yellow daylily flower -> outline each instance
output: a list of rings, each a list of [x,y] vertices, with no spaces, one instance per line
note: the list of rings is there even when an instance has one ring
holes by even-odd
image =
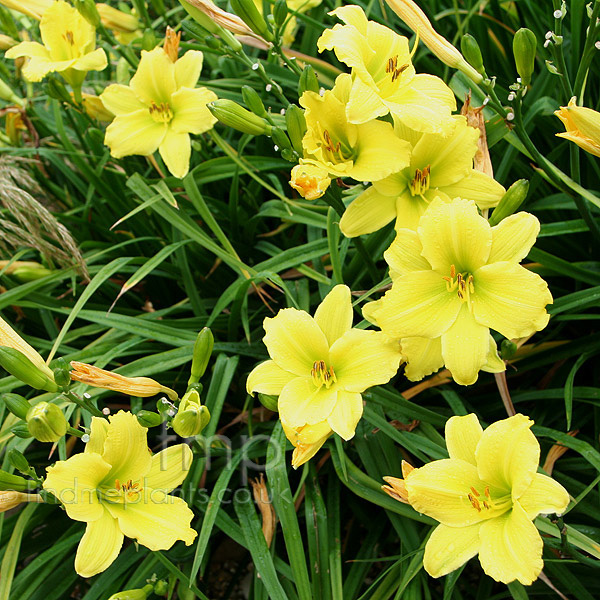
[[[411,144],[410,164],[403,169],[377,182],[363,192],[349,205],[340,222],[340,230],[348,237],[354,237],[376,231],[395,219],[396,229],[407,228],[416,230],[420,219],[433,199],[438,196],[448,201],[452,198],[459,197],[475,201],[480,209],[495,207],[507,190],[490,176],[473,168],[473,160],[477,152],[478,130],[468,125],[465,117],[457,115],[452,118],[453,131],[448,135],[415,132],[397,122],[395,128],[396,134]]]
[[[172,400],[176,400],[178,397],[177,393],[173,390],[148,377],[126,377],[116,373],[99,368],[89,364],[75,361],[71,361],[71,366],[70,377],[74,381],[139,397],[149,397],[160,393],[164,393]]]
[[[125,535],[154,551],[169,549],[178,539],[190,545],[198,534],[189,526],[194,515],[183,499],[168,494],[183,482],[188,472],[192,458],[192,452],[186,444],[172,446],[152,456],[147,445],[147,429],[141,426],[134,415],[128,412],[120,411],[108,420],[92,417],[90,438],[83,453],[77,454],[48,468],[43,487],[50,492],[63,504],[67,514],[71,519],[87,523],[86,531],[79,544],[75,560],[75,570],[83,577],[90,577],[108,568],[118,555]]]
[[[31,41],[22,42],[6,51],[5,56],[12,59],[23,57],[29,58],[23,69],[25,79],[32,82],[40,82],[49,72],[57,72],[75,89],[79,89],[88,70],[103,70],[107,65],[107,58],[103,49],[95,49],[96,41],[95,28],[86,21],[76,9],[63,0],[56,0],[43,13],[40,24],[40,33],[43,44]]]
[[[534,422],[521,413],[497,422],[483,430],[475,414],[453,416],[446,422],[445,435],[450,459],[437,460],[415,469],[403,464],[404,479],[389,477],[384,478],[389,485],[382,488],[394,498],[410,503],[417,512],[428,515],[440,522],[426,543],[423,565],[426,571],[435,578],[451,573],[477,554],[485,573],[497,581],[507,584],[515,580],[529,586],[539,575],[543,567],[542,554],[543,542],[532,520],[540,514],[563,513],[569,502],[568,492],[556,480],[537,472],[541,447],[530,429]]]
[[[457,198],[450,203],[436,198],[421,219],[417,232],[401,228],[386,255],[391,267],[398,275],[372,315],[385,334],[398,339],[417,337],[432,339],[441,337],[441,351],[444,363],[457,383],[468,386],[477,380],[479,370],[488,363],[491,329],[510,339],[528,336],[544,328],[550,318],[544,307],[553,301],[546,282],[538,275],[520,266],[519,262],[527,255],[539,232],[539,222],[535,216],[522,212],[512,215],[493,228],[478,212],[474,202]]]
[[[368,21],[361,6],[349,5],[340,7],[331,12],[345,23],[326,30],[317,42],[320,52],[333,49],[338,59],[352,68],[353,79],[346,109],[348,120],[352,123],[363,123],[390,113],[414,130],[444,133],[447,131],[451,111],[456,109],[454,94],[440,78],[426,74],[416,74],[411,59],[407,38],[399,35],[388,28],[373,21]]]
[[[334,88],[321,95],[311,91],[304,92],[299,101],[305,111],[307,130],[303,138],[304,164],[313,164],[320,167],[335,177],[351,177],[358,181],[375,181],[403,168],[409,163],[409,144],[395,135],[391,124],[377,120],[372,120],[367,123],[353,124],[346,117],[346,106],[352,87],[352,77],[348,74],[343,74],[337,77]]]
[[[292,308],[282,309],[275,317],[264,319],[265,336],[263,340],[272,359],[257,365],[247,378],[247,391],[279,396],[278,405],[280,420],[288,437],[295,447],[292,463],[295,468],[310,459],[333,431],[346,440],[354,436],[356,426],[362,415],[363,407],[361,393],[371,386],[387,383],[397,372],[400,356],[398,344],[380,332],[352,328],[353,313],[349,287],[338,284],[323,300],[312,317],[306,312]]]
[[[386,0],[387,3],[396,13],[417,35],[434,55],[445,64],[451,67],[459,70],[466,74],[470,79],[476,83],[481,82],[483,78],[481,74],[471,66],[457,49],[434,29],[426,16],[417,4],[412,0]]]
[[[299,192],[302,197],[308,200],[315,200],[323,196],[331,182],[327,170],[315,165],[305,164],[302,161],[292,169],[291,174],[290,186]]]
[[[145,156],[153,154],[157,149],[169,170],[175,177],[182,178],[188,173],[191,153],[190,134],[201,134],[211,129],[216,121],[206,105],[218,98],[213,92],[205,88],[195,88],[202,68],[203,52],[189,50],[178,60],[171,45],[168,52],[160,46],[151,51],[143,51],[138,68],[129,85],[113,84],[108,86],[100,96],[106,108],[117,116],[106,130],[105,143],[110,148],[112,157],[119,158],[135,154]]]
[[[566,107],[562,107],[554,113],[562,122],[566,130],[565,132],[556,134],[556,136],[564,138],[574,143],[587,152],[600,157],[600,113],[591,109],[576,105],[576,97],[572,97]]]

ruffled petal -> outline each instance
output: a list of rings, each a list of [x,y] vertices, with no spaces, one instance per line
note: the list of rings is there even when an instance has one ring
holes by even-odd
[[[158,147],[160,155],[171,174],[180,179],[186,176],[189,171],[189,166],[191,154],[191,141],[188,133],[177,133],[169,127],[163,140]]]
[[[420,240],[416,232],[412,230],[403,228],[398,230],[395,238],[391,245],[384,253],[384,258],[390,269],[390,274],[393,280],[400,276],[413,271],[425,271],[430,269],[430,264],[421,256],[422,246]]]
[[[353,314],[350,289],[345,285],[337,285],[330,291],[317,308],[314,316],[314,320],[326,337],[330,346],[352,328]]]
[[[382,99],[370,75],[366,74],[367,82],[363,81],[359,75],[354,79],[348,102],[346,106],[346,114],[349,122],[355,124],[363,124],[389,113],[389,108]]]
[[[441,347],[441,337],[432,339],[420,337],[409,337],[401,339],[401,348],[402,354],[406,361],[404,375],[411,381],[420,381],[425,377],[439,370],[444,364]]]
[[[445,525],[438,525],[432,533],[426,544],[423,562],[423,566],[429,575],[436,578],[443,576],[457,569],[479,552],[480,542],[479,530],[482,524],[478,523],[467,527],[449,527]]]
[[[106,108],[116,116],[124,115],[148,108],[138,98],[130,87],[118,84],[111,84],[104,90],[100,96],[101,101]]]
[[[121,549],[124,537],[115,518],[106,510],[102,509],[104,514],[98,520],[88,523],[86,530],[79,544],[75,559],[75,570],[81,577],[89,578],[107,569],[117,557]]]
[[[500,356],[498,352],[497,345],[493,337],[490,334],[489,339],[489,348],[487,357],[486,364],[481,367],[481,370],[491,373],[498,373],[506,371],[506,364]]]
[[[286,385],[279,396],[278,405],[279,414],[281,421],[291,428],[297,428],[306,425],[313,425],[327,420],[336,404],[338,391],[339,388],[335,385],[328,389],[324,385],[317,389],[311,380],[298,377]]]
[[[506,191],[504,187],[491,177],[482,172],[474,170],[470,170],[467,175],[454,183],[448,185],[440,186],[440,189],[451,198],[460,197],[464,199],[474,201],[481,210],[485,209],[495,207],[504,195]]]
[[[167,124],[155,122],[150,115],[147,109],[143,109],[116,117],[106,130],[105,143],[111,150],[111,155],[117,158],[136,154],[146,156],[153,154],[162,142],[167,130]]]
[[[297,468],[312,458],[322,446],[327,439],[333,432],[328,423],[325,421],[314,425],[309,425],[299,428],[291,428],[282,422],[283,429],[288,439],[295,447],[292,458],[292,464],[293,468]]]
[[[104,451],[104,444],[108,428],[108,421],[104,418],[96,417],[92,417],[90,429],[90,438],[84,450],[85,453],[96,453],[102,455]]]
[[[175,68],[173,63],[162,47],[158,47],[150,51],[142,51],[140,62],[137,70],[135,74],[131,79],[130,86],[138,97],[146,104],[149,105],[153,102],[158,105],[163,103],[170,104],[171,95],[176,91],[175,76]]]
[[[524,585],[530,585],[539,575],[543,567],[542,554],[543,542],[536,528],[519,504],[515,503],[513,509],[498,517],[487,521],[481,525],[480,534],[481,545],[479,552],[479,558],[484,572],[495,580],[507,584],[517,579]]]
[[[27,42],[22,42],[10,48],[6,51],[4,56],[10,59],[14,59],[22,57],[33,57],[44,58],[50,61],[52,60],[46,47],[38,42],[26,41]]]
[[[362,416],[363,410],[363,403],[361,394],[352,392],[338,391],[337,401],[334,408],[327,421],[332,430],[346,440],[350,439],[354,436],[357,424]]]
[[[519,212],[504,219],[497,225],[492,228],[492,247],[490,252],[489,263],[504,261],[518,263],[526,257],[535,242],[540,230],[540,224],[538,220],[534,215],[524,212]]]
[[[286,384],[298,376],[283,369],[272,360],[268,360],[256,366],[251,372],[248,377],[246,385],[247,393],[252,394],[257,392],[260,393],[278,396]]]
[[[397,372],[401,358],[400,347],[398,340],[390,338],[383,333],[370,330],[351,329],[332,345],[330,352],[330,360],[335,372],[339,388],[351,392],[362,392],[370,387],[387,383]]]
[[[178,89],[183,87],[190,88],[194,88],[198,81],[203,65],[203,54],[201,51],[189,50],[175,62],[174,68],[175,84]]]
[[[175,133],[183,133],[200,134],[211,129],[217,120],[207,108],[207,104],[217,99],[217,95],[213,92],[205,88],[201,88],[193,89],[183,88],[174,93],[171,98],[171,107],[175,116],[170,124],[170,126]]]
[[[392,221],[396,216],[396,198],[380,194],[373,186],[370,186],[353,201],[346,209],[340,221],[339,226],[343,234],[347,237],[355,237],[377,231]]]
[[[180,444],[171,446],[152,456],[150,469],[143,481],[142,486],[168,493],[179,486],[183,482],[187,476],[193,459],[193,455],[190,447],[186,444]]]
[[[534,422],[522,414],[517,414],[508,418],[496,422],[486,428],[482,435],[476,450],[477,467],[480,478],[487,483],[512,494],[513,501],[517,499],[529,488],[539,463],[540,453],[539,443],[530,429]]]
[[[474,275],[475,294],[471,295],[474,317],[479,323],[499,332],[505,337],[510,339],[528,336],[543,329],[550,319],[545,307],[553,301],[546,282],[538,275],[517,264],[509,262],[498,262],[481,267]]]
[[[450,457],[454,459],[460,459],[476,466],[476,459],[475,454],[476,448],[482,436],[483,430],[476,415],[473,413],[465,416],[453,416],[446,422],[445,429],[445,436],[446,444]]]
[[[530,485],[517,500],[526,513],[528,518],[532,520],[540,514],[550,514],[554,513],[561,514],[565,511],[569,502],[569,495],[566,489],[556,481],[550,477],[536,472]]]
[[[104,50],[99,48],[91,52],[88,53],[74,61],[72,68],[78,71],[89,71],[93,70],[98,71],[104,70],[108,64],[107,56]]]
[[[265,318],[263,325],[266,333],[263,339],[270,356],[282,369],[303,377],[309,377],[314,363],[321,360],[327,361],[329,353],[329,346],[325,335],[314,320],[308,313],[292,308],[281,309],[274,318]]]

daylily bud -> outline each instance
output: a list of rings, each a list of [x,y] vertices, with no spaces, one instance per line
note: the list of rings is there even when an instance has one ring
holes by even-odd
[[[11,427],[10,430],[13,435],[22,439],[27,439],[32,437],[31,433],[30,433],[26,423],[21,422]]]
[[[473,82],[477,83],[481,82],[483,78],[465,59],[462,55],[451,43],[438,33],[434,29],[425,14],[413,0],[386,0],[388,4],[398,15],[418,36],[433,54],[445,64],[451,67],[459,70],[469,77]]]
[[[116,72],[116,82],[123,85],[127,85],[129,83],[131,76],[129,63],[127,61],[123,56],[117,61]]]
[[[502,197],[499,203],[494,209],[492,214],[489,219],[489,223],[493,226],[498,224],[503,219],[511,215],[516,212],[527,196],[529,185],[528,179],[520,179],[513,183]]]
[[[133,34],[139,29],[140,25],[138,18],[135,15],[121,11],[104,3],[98,3],[96,7],[101,19],[103,25],[117,33],[129,34]]]
[[[251,87],[246,85],[242,87],[242,96],[247,107],[255,114],[260,117],[265,118],[268,114],[260,97],[256,91]]]
[[[21,106],[23,105],[23,99],[16,95],[16,94],[0,77],[0,99]]]
[[[303,110],[296,105],[290,104],[286,110],[285,116],[286,120],[287,132],[295,151],[301,156],[303,155],[303,151],[302,140],[307,128]]]
[[[0,50],[6,50],[18,44],[19,42],[15,40],[11,37],[7,35],[3,34],[0,34]]]
[[[22,473],[28,473],[30,469],[30,465],[24,455],[20,451],[13,449],[8,452],[8,458],[10,462],[16,469]]]
[[[160,414],[150,411],[145,410],[141,410],[136,413],[136,417],[141,426],[148,428],[153,427],[160,425],[164,421]]]
[[[284,130],[279,127],[274,126],[276,127],[272,127],[271,136],[275,144],[281,149],[286,149],[291,150],[292,146],[290,141],[287,135]]]
[[[317,93],[319,92],[319,85],[317,77],[313,67],[310,65],[306,65],[303,70],[300,76],[298,88],[298,93],[300,97],[305,91],[311,91]]]
[[[24,491],[34,489],[38,486],[36,482],[31,480],[28,480],[20,476],[8,473],[4,471],[0,470],[0,490],[5,491],[9,490],[14,491]]]
[[[508,339],[504,339],[501,344],[501,348],[500,353],[502,359],[507,360],[513,357],[516,352],[518,348],[516,343]]]
[[[14,261],[9,264],[9,261],[3,260],[5,261],[0,261],[0,269],[4,269],[4,273],[12,276],[22,282],[27,282],[40,279],[53,273],[54,272],[42,266],[40,263],[32,261]],[[3,84],[0,79],[0,90]],[[0,92],[0,98],[2,98],[1,90]]]
[[[182,437],[191,437],[199,434],[206,426],[210,420],[210,414],[206,406],[202,406],[197,390],[192,390],[185,394],[181,402],[177,415],[173,418],[172,425],[175,432]]]
[[[50,97],[69,104],[73,104],[73,98],[67,90],[63,83],[57,78],[53,76],[49,76],[46,85],[46,91]]]
[[[566,107],[562,107],[554,113],[564,124],[566,131],[555,135],[566,139],[574,143],[587,152],[596,156],[600,156],[600,113],[591,109],[585,107],[577,106],[575,97],[573,96]]]
[[[68,423],[62,411],[57,405],[45,402],[41,402],[31,407],[27,414],[27,426],[32,436],[39,441],[44,442],[56,442],[66,434]]]
[[[51,392],[57,391],[58,387],[52,378],[52,371],[49,377],[45,371],[40,370],[27,356],[20,351],[12,347],[0,346],[0,365],[9,373],[28,385],[36,389],[42,389]]]
[[[146,600],[149,595],[153,593],[154,589],[152,585],[149,584],[143,587],[145,588],[129,590],[122,591],[112,595],[108,600]]]
[[[101,122],[108,123],[114,119],[114,114],[105,107],[100,97],[85,93],[82,94],[83,102],[83,107],[88,116]]]
[[[273,8],[273,13],[274,21],[277,27],[281,27],[285,23],[288,13],[288,9],[287,5],[286,0],[277,0]]]
[[[231,0],[231,5],[235,12],[248,26],[253,32],[270,42],[274,39],[270,29],[267,24],[263,16],[258,10],[253,0]]]
[[[35,19],[40,20],[44,11],[49,7],[53,0],[0,0],[0,4],[12,10],[15,10],[19,12]]]
[[[81,15],[96,29],[100,23],[101,18],[97,8],[94,0],[73,0],[74,6]]]
[[[269,410],[274,412],[278,412],[278,397],[259,393],[258,398],[262,405]]]
[[[7,511],[18,506],[19,504],[27,502],[43,502],[42,498],[37,494],[28,494],[16,491],[0,491],[0,513]]]
[[[384,477],[384,479],[388,485],[381,486],[383,491],[393,498],[403,503],[408,503],[408,493],[403,479],[391,477]]]
[[[475,68],[477,72],[483,75],[485,72],[481,51],[477,40],[471,35],[467,33],[461,38],[461,51],[468,62]]]
[[[205,327],[198,333],[194,346],[193,356],[190,377],[188,381],[188,386],[197,383],[200,378],[204,375],[213,350],[214,342],[214,338],[212,332],[209,328]]]
[[[150,51],[155,48],[157,44],[157,40],[153,30],[149,28],[144,30],[142,37],[142,50]]]
[[[314,165],[301,163],[293,168],[291,174],[290,186],[299,192],[301,196],[308,200],[314,200],[322,197],[329,186],[331,182],[328,173],[325,169]]]
[[[56,362],[56,366],[53,371],[54,375],[54,380],[59,386],[64,387],[69,386],[71,380],[70,375],[71,369],[69,363],[65,359],[61,357]]]
[[[31,407],[30,403],[23,397],[17,394],[11,393],[5,393],[2,395],[2,399],[9,411],[19,418],[25,420],[28,411]]]
[[[515,61],[516,69],[521,79],[521,83],[526,86],[530,83],[532,75],[534,71],[537,42],[535,34],[529,29],[525,28],[521,28],[515,34],[513,40],[513,50]]]
[[[163,580],[158,580],[154,585],[154,593],[157,595],[162,596],[166,596],[168,593],[169,589],[169,585],[167,581]],[[178,590],[178,596],[182,596],[181,595]]]
[[[261,118],[232,101],[225,99],[220,99],[207,104],[207,106],[213,115],[222,123],[239,131],[257,136],[265,134],[270,135],[271,131],[271,127],[266,120]]]
[[[173,390],[148,377],[127,377],[84,363],[72,361],[71,366],[73,369],[70,374],[72,380],[76,381],[97,387],[116,391],[134,396],[143,397],[149,397],[160,393],[164,393],[172,400],[176,400],[178,397],[177,393]]]

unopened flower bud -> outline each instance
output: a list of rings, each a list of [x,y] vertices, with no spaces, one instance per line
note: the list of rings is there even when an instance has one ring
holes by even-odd
[[[11,37],[5,34],[0,34],[0,50],[7,50],[14,46],[18,44],[18,43],[20,43]]]
[[[141,410],[136,413],[136,417],[141,426],[148,428],[153,427],[160,425],[163,421],[163,417],[159,414],[155,412],[145,410]]]
[[[24,455],[18,450],[13,449],[8,452],[8,458],[9,462],[13,465],[15,469],[22,473],[28,473],[30,469],[30,465]]]
[[[53,371],[54,375],[54,381],[61,387],[68,387],[71,381],[70,374],[71,369],[69,363],[65,359],[61,357],[56,362],[56,366]]]
[[[285,131],[282,128],[274,126],[276,127],[272,127],[271,134],[273,141],[281,150],[286,149],[291,150],[292,146],[290,141]]]
[[[261,99],[257,92],[250,86],[244,85],[242,88],[242,95],[244,102],[249,109],[255,114],[260,117],[264,118],[267,116],[267,112]]]
[[[44,442],[56,442],[66,434],[68,423],[62,411],[57,405],[45,402],[41,402],[30,408],[26,417],[28,429],[33,437],[39,441]]]
[[[89,23],[96,29],[100,23],[101,19],[96,4],[94,0],[73,0],[74,6],[77,10],[84,18]]]
[[[154,586],[147,584],[144,588],[128,590],[125,590],[114,594],[107,600],[146,600],[150,594],[152,594],[154,590]]]
[[[565,128],[565,132],[556,134],[558,136],[566,139],[574,143],[587,152],[600,157],[600,113],[589,108],[577,105],[576,98],[572,97],[567,106],[561,106],[559,110],[554,113],[562,122]]]
[[[181,402],[179,410],[172,422],[173,429],[179,435],[186,438],[198,435],[204,429],[210,420],[210,414],[206,406],[202,406],[198,392],[195,389],[185,394]]]
[[[481,51],[477,40],[471,35],[467,33],[461,38],[461,51],[465,58],[474,69],[479,73],[483,75],[485,72]]]
[[[331,180],[326,170],[316,165],[300,163],[293,168],[291,172],[290,186],[299,192],[302,197],[308,200],[315,200],[323,196],[330,184]]]
[[[31,480],[26,479],[18,475],[8,473],[4,471],[0,470],[0,490],[5,491],[9,490],[16,491],[24,491],[34,489],[38,486],[36,482]],[[29,467],[27,461],[24,461],[27,467],[26,471]],[[19,454],[25,458],[20,452]]]
[[[251,30],[266,40],[270,42],[274,39],[270,29],[262,14],[258,10],[253,0],[231,0],[231,5],[236,15],[240,17]]]
[[[25,420],[28,411],[31,407],[30,403],[23,397],[17,394],[11,393],[4,393],[2,396],[2,400],[6,406],[9,411],[19,418]]]
[[[275,25],[278,27],[282,27],[286,20],[287,19],[288,11],[286,0],[277,0],[274,5],[272,13],[274,18]]]
[[[245,109],[233,101],[226,99],[218,99],[206,105],[213,115],[221,122],[227,126],[242,132],[257,136],[260,135],[270,135],[271,131],[271,127],[266,120]]]
[[[516,343],[508,339],[504,339],[501,344],[500,355],[503,360],[507,360],[513,357],[516,352],[518,348]]]
[[[306,131],[306,122],[303,110],[296,105],[290,104],[287,109],[285,114],[287,133],[294,149],[301,157],[303,154],[302,140]]]
[[[131,77],[130,66],[127,60],[123,56],[117,61],[116,72],[116,82],[123,85],[127,85],[129,82]]]
[[[214,338],[210,328],[204,327],[198,334],[194,346],[190,377],[188,381],[188,387],[198,382],[205,372],[213,350],[214,342]]]
[[[37,494],[29,494],[16,491],[0,491],[0,513],[7,511],[18,506],[19,504],[29,502],[43,502],[42,498]]]
[[[0,365],[9,373],[26,384],[36,389],[42,389],[50,392],[54,392],[58,390],[58,386],[46,373],[31,362],[31,360],[20,351],[15,348],[4,346],[0,346]]]
[[[45,87],[47,92],[50,97],[69,104],[73,103],[72,97],[66,89],[63,83],[57,78],[53,76],[49,76]]]
[[[513,183],[502,197],[499,203],[494,209],[492,214],[489,219],[490,225],[495,226],[505,218],[516,212],[527,196],[529,185],[528,179],[520,179]]]
[[[258,393],[258,398],[262,405],[269,410],[274,412],[278,412],[278,397],[270,395]]]
[[[318,93],[320,88],[316,74],[313,67],[310,65],[306,65],[303,70],[300,76],[298,87],[298,91],[299,97],[306,91],[310,91]]]
[[[38,262],[30,261],[13,261],[10,265],[4,266],[9,261],[0,261],[0,267],[4,269],[4,273],[9,275],[24,283],[37,280],[52,274],[52,270],[46,268]]]
[[[142,38],[142,49],[147,51],[151,51],[156,47],[158,42],[155,35],[153,30],[149,28],[144,30]]]
[[[530,29],[522,28],[515,33],[513,40],[513,50],[515,61],[516,69],[524,86],[529,85],[534,70],[537,42],[535,34]]]
[[[157,595],[161,596],[165,596],[168,594],[169,590],[169,585],[167,581],[163,580],[158,580],[154,585],[154,593]],[[180,594],[178,591],[178,596],[180,596]]]
[[[17,437],[23,439],[27,439],[32,437],[31,433],[30,433],[26,423],[21,422],[15,425],[10,428],[11,433]]]

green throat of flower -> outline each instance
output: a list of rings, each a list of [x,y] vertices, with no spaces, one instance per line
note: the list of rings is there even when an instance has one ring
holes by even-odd
[[[157,105],[155,102],[152,102],[149,108],[149,112],[154,121],[160,123],[168,123],[172,120],[173,116],[173,112],[168,103],[164,102]]]
[[[324,153],[324,158],[333,164],[343,163],[353,159],[354,155],[353,151],[340,141],[331,136],[328,130],[324,129],[322,132],[320,146]]]
[[[472,309],[471,302],[472,298],[471,297],[475,292],[474,279],[472,274],[466,272],[457,274],[455,265],[453,263],[450,268],[450,276],[444,276],[443,278],[446,282],[446,288],[448,292],[456,293],[460,301],[468,304],[470,310]]]
[[[493,499],[490,492],[489,486],[485,486],[483,493],[472,486],[469,493],[466,495],[473,509],[484,516],[496,516],[505,512],[513,505],[509,494],[496,499]],[[491,514],[493,511],[494,515]]]
[[[311,375],[314,385],[319,388],[324,385],[328,390],[337,380],[332,366],[328,367],[325,362],[326,361],[315,361],[311,370]]]
[[[131,479],[124,483],[120,483],[119,479],[115,479],[114,483],[114,487],[102,487],[98,490],[101,500],[112,504],[130,502],[135,503],[140,501],[140,495],[144,488],[137,482],[133,482]]]

